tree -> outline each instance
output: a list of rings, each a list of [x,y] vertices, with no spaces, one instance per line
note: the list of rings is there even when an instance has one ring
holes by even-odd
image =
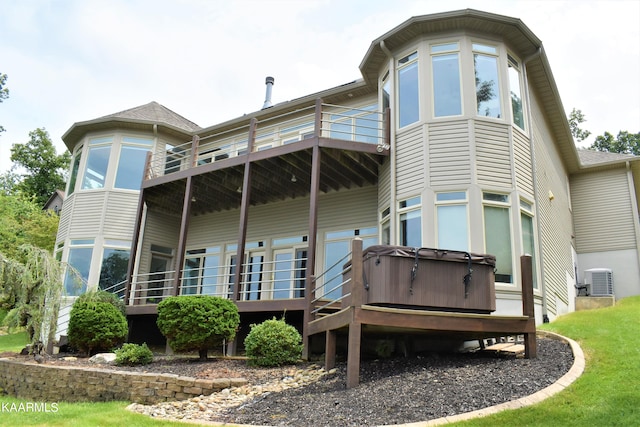
[[[31,344],[52,342],[55,336],[58,314],[63,287],[62,278],[63,269],[60,263],[52,257],[51,252],[29,245],[21,245],[19,249],[23,262],[19,262],[0,253],[0,293],[4,298],[10,310],[5,319],[5,323],[12,327],[26,327]]]
[[[589,148],[594,150],[614,153],[627,154],[640,155],[640,133],[633,134],[626,131],[619,131],[617,137],[615,137],[607,131],[602,135],[596,137],[594,143]]]
[[[6,74],[0,73],[0,102],[1,104],[5,98],[6,100],[9,96],[9,90],[6,86],[6,81],[8,77]],[[5,131],[4,127],[0,126],[0,133]]]
[[[42,206],[35,202],[34,198],[19,194],[13,195],[0,193],[0,251],[8,258],[23,263],[27,261],[23,258],[24,253],[19,249],[22,245],[27,244],[37,247],[52,253],[54,248],[59,219],[56,215],[42,209]]]
[[[68,168],[70,160],[70,153],[68,152],[58,155],[47,131],[43,128],[39,128],[29,133],[30,140],[25,144],[14,144],[11,149],[11,160],[16,163],[27,171],[21,182],[16,185],[17,189],[25,194],[34,195],[40,206],[44,205],[54,191],[65,187],[65,180],[63,174]]]
[[[587,121],[585,116],[580,109],[573,108],[569,116],[568,120],[570,128],[571,133],[577,142],[581,142],[591,135],[591,131],[580,129],[579,125]]]

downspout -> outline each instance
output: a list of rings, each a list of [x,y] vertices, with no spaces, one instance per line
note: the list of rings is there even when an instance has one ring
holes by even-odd
[[[638,219],[638,202],[636,197],[635,186],[633,175],[629,161],[626,161],[627,178],[631,202],[633,211],[634,227],[636,242],[636,249],[638,260],[640,266],[640,223]]]
[[[542,45],[535,52],[522,61],[523,78],[525,83],[524,87],[527,107],[527,121],[530,137],[530,153],[532,164],[532,172],[535,206],[535,210],[537,233],[537,237],[539,252],[539,259],[538,264],[540,268],[540,274],[541,282],[538,287],[541,293],[543,321],[548,320],[546,294],[544,283],[545,272],[544,253],[542,246],[543,242],[542,237],[540,217],[538,182],[537,177],[537,168],[534,144],[534,134],[532,124],[531,106],[528,77],[526,63],[542,54]]]
[[[389,104],[391,110],[389,127],[390,139],[390,151],[389,155],[390,163],[390,198],[389,202],[390,214],[389,222],[390,232],[390,244],[397,244],[396,219],[397,204],[396,193],[397,180],[396,179],[396,173],[395,138],[395,114],[393,113],[395,105],[395,97],[390,95]],[[382,51],[386,54],[389,61],[389,81],[391,89],[391,93],[395,94],[395,63],[391,51],[387,48],[384,40],[381,40],[379,44]]]

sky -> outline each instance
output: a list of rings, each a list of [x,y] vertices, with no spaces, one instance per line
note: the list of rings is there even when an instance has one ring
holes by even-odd
[[[274,76],[273,100],[276,104],[327,89],[362,78],[358,67],[372,41],[413,16],[470,8],[520,18],[542,42],[567,115],[575,107],[587,116],[581,127],[594,134],[581,145],[590,144],[595,136],[607,131],[615,135],[621,130],[640,133],[640,0],[591,1],[587,0],[480,0],[393,0],[99,0],[0,0],[0,72],[8,75],[9,98],[0,103],[0,123],[7,131],[0,134],[0,174],[11,168],[10,146],[29,141],[29,131],[45,127],[60,154],[66,149],[61,138],[74,123],[93,119],[155,101],[203,127],[207,127],[260,109],[265,99],[265,76]]]

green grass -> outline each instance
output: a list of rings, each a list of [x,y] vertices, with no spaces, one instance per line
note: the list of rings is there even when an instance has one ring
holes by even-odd
[[[455,424],[455,426],[519,426],[640,426],[640,297],[631,297],[620,300],[615,307],[586,311],[575,312],[560,318],[552,323],[543,325],[542,329],[558,333],[573,339],[579,343],[585,354],[586,368],[581,377],[562,392],[536,405],[513,411],[507,411],[491,416]]]
[[[456,424],[456,426],[564,426],[638,426],[640,418],[640,296],[620,300],[615,307],[572,313],[540,328],[572,338],[580,344],[586,356],[586,369],[582,376],[564,391],[537,405]],[[58,403],[57,412],[0,412],[0,425],[23,426],[116,426],[125,425],[129,427],[146,426],[185,426],[181,423],[158,421],[142,415],[126,411],[127,402],[109,402],[105,403]],[[0,353],[16,346],[11,336],[0,336]],[[0,405],[19,405],[23,401],[7,396],[0,396]],[[27,336],[18,339],[24,345]]]
[[[5,351],[10,352],[20,352],[29,342],[28,335],[26,331],[23,331],[15,333],[6,335],[0,335],[0,353]]]

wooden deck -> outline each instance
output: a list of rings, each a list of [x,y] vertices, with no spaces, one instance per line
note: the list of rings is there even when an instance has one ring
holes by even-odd
[[[521,257],[522,275],[523,314],[519,316],[507,316],[445,311],[433,311],[416,308],[393,308],[363,304],[365,288],[361,281],[362,257],[357,255],[361,252],[361,242],[355,241],[353,255],[351,297],[349,305],[337,312],[310,321],[306,329],[309,336],[326,332],[325,353],[325,368],[330,369],[335,366],[336,354],[336,337],[339,332],[348,332],[347,365],[347,388],[359,385],[359,374],[361,351],[361,342],[363,333],[382,331],[389,333],[415,333],[458,336],[466,340],[480,339],[511,335],[525,335],[525,358],[536,358],[535,324],[533,298],[533,287],[531,257],[527,256]]]

